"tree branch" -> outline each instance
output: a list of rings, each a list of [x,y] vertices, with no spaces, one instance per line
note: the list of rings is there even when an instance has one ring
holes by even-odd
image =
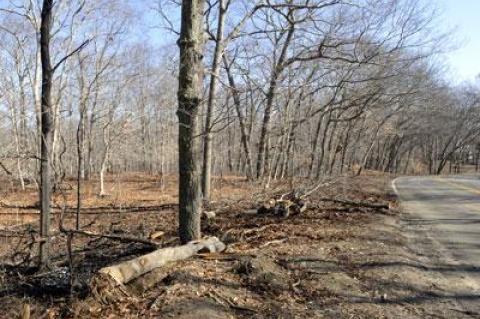
[[[80,51],[86,46],[88,45],[91,40],[89,39],[88,39],[85,41],[79,46],[74,50],[62,58],[53,68],[53,72],[55,72],[57,68],[69,58],[75,54]]]

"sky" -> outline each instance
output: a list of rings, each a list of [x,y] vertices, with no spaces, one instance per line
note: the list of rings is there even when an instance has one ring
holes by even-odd
[[[456,32],[456,36],[460,41],[460,48],[448,54],[448,57],[451,68],[450,72],[452,77],[452,81],[457,82],[470,81],[474,80],[476,76],[480,74],[480,0],[440,0],[443,11],[444,21],[451,27],[455,27]]]

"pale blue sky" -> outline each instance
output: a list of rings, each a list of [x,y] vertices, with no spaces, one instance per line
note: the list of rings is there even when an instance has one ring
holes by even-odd
[[[456,28],[456,34],[460,41],[460,48],[457,50],[448,54],[449,60],[451,67],[451,74],[453,82],[458,82],[472,80],[480,73],[480,0],[439,0],[444,10],[443,14],[445,22],[451,26]]]

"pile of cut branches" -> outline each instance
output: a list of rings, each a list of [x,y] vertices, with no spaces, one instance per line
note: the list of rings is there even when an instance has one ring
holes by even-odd
[[[307,200],[309,196],[322,187],[327,187],[333,183],[332,181],[322,181],[312,188],[306,192],[303,187],[299,187],[288,192],[280,195],[274,196],[261,204],[257,211],[258,214],[263,215],[267,214],[284,217],[285,218],[291,215],[294,215],[302,213],[307,209]]]

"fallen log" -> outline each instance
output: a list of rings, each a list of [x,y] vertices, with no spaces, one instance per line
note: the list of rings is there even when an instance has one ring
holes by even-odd
[[[226,247],[217,237],[209,237],[202,240],[193,241],[185,245],[174,247],[162,248],[145,255],[111,266],[100,269],[99,273],[102,278],[107,278],[113,281],[116,285],[123,285],[153,270],[153,269],[161,267],[169,263],[186,259],[198,253],[204,252],[214,253],[224,251]]]

